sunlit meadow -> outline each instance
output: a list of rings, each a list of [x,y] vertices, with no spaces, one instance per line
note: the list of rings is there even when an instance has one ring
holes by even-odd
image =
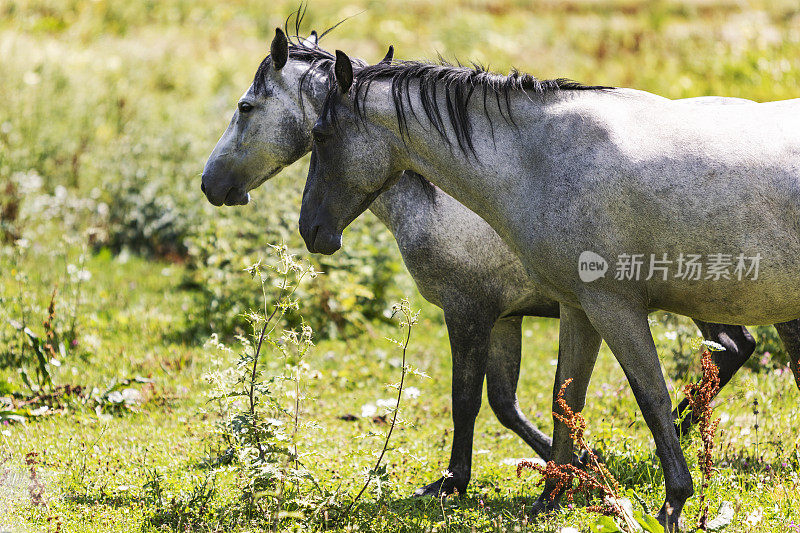
[[[440,477],[447,466],[451,443],[449,346],[441,312],[418,296],[389,233],[369,214],[345,233],[345,251],[329,259],[308,257],[295,228],[307,158],[256,191],[248,207],[215,209],[201,195],[198,175],[266,51],[273,32],[298,5],[289,1],[0,0],[0,530],[13,532],[214,531],[334,530],[339,531],[516,531],[598,530],[605,523],[584,508],[585,498],[536,523],[525,517],[541,475],[526,469],[518,479],[516,463],[534,454],[484,407],[476,425],[472,481],[468,494],[441,500],[408,498],[415,489]],[[376,62],[393,43],[398,57],[475,60],[503,72],[514,66],[543,78],[564,76],[589,83],[633,87],[675,98],[716,94],[764,101],[797,97],[800,81],[800,8],[796,2],[759,0],[423,1],[320,0],[310,3],[302,30],[323,29],[354,15],[321,43]],[[724,531],[800,532],[800,442],[797,430],[800,398],[773,329],[756,328],[759,345],[751,361],[712,404],[719,422],[713,455],[715,467],[706,494],[711,519]],[[588,393],[586,439],[601,455],[635,510],[652,512],[663,502],[663,479],[650,436],[619,367],[604,346]],[[545,431],[552,429],[550,407],[557,352],[558,321],[526,318],[519,398],[525,414]],[[675,404],[700,373],[699,351],[691,346],[697,331],[685,320],[653,314],[653,328]],[[697,487],[702,477],[697,434],[684,447]],[[686,530],[696,527],[701,501],[696,495],[685,509]],[[404,391],[390,441],[386,443],[404,367]],[[411,304],[393,309],[406,296]]]

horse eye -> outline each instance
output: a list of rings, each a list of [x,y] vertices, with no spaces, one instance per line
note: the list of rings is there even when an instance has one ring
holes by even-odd
[[[327,135],[326,135],[322,132],[316,129],[312,129],[312,137],[314,142],[318,144],[320,144],[324,143],[327,139]]]
[[[253,110],[253,105],[247,102],[239,102],[238,107],[240,113],[248,113]]]

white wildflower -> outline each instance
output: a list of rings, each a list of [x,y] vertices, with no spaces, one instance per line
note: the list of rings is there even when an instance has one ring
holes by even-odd
[[[414,399],[418,398],[421,394],[421,392],[418,388],[414,387],[409,387],[404,389],[405,395],[410,399]]]
[[[752,511],[746,516],[744,521],[752,527],[758,524],[762,521],[763,515],[763,510],[760,506]]]
[[[378,407],[382,407],[388,409],[394,409],[396,406],[396,399],[394,398],[389,398],[385,399],[379,399],[375,402]]]
[[[108,394],[107,398],[109,402],[116,404],[120,404],[124,401],[124,397],[120,391],[115,390]]]

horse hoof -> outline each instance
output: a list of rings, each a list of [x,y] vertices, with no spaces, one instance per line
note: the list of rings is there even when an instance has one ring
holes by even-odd
[[[531,508],[530,515],[531,519],[557,510],[561,507],[557,497],[555,501],[550,500],[549,496],[544,493],[535,500]]]
[[[681,529],[679,525],[680,519],[666,512],[665,508],[662,508],[656,517],[657,520],[661,525],[664,529],[665,533],[679,533]]]
[[[432,483],[418,489],[413,493],[412,497],[437,497],[448,496],[456,493],[463,494],[466,489],[466,483],[457,483],[453,477],[445,478],[443,477]],[[458,488],[460,484],[462,488]]]

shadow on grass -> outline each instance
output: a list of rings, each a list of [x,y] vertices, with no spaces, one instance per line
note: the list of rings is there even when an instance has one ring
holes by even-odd
[[[107,494],[101,491],[99,494],[65,494],[64,499],[69,502],[80,505],[93,506],[101,505],[114,508],[136,508],[141,507],[144,501],[141,497],[138,497],[131,494]]]
[[[457,497],[437,498],[383,498],[376,501],[359,502],[345,519],[335,519],[328,523],[328,527],[343,528],[355,526],[363,530],[388,530],[402,532],[415,532],[436,530],[459,531],[468,531],[483,530],[487,527],[497,528],[504,524],[514,531],[513,524],[527,524],[526,511],[530,510],[532,499],[525,496],[497,497],[489,497],[477,495],[466,495]]]
[[[146,523],[153,527],[170,531],[225,531],[234,524],[257,524],[267,526],[293,527],[302,525],[314,529],[356,529],[364,531],[382,531],[417,532],[439,530],[465,532],[477,530],[512,531],[518,526],[523,530],[530,527],[537,531],[557,531],[558,512],[531,520],[528,516],[533,502],[540,491],[538,474],[524,475],[525,487],[517,494],[510,494],[503,487],[511,479],[490,475],[474,479],[466,495],[443,498],[418,498],[390,493],[378,499],[365,499],[357,503],[348,515],[343,516],[351,497],[345,496],[337,502],[320,506],[317,510],[305,509],[303,518],[288,516],[243,516],[237,505],[223,505],[212,484],[204,485],[178,497],[162,495],[152,479],[148,494],[108,493],[101,491],[92,494],[74,494],[65,496],[69,502],[90,506],[103,505],[116,508],[135,508],[143,510]],[[644,486],[658,486],[663,478],[655,455],[617,454],[606,452],[603,457],[622,488],[637,490]],[[576,496],[573,506],[580,507],[588,502],[581,496]],[[192,466],[205,469],[212,465],[200,463]],[[219,458],[219,454],[209,453],[210,457]]]
[[[189,531],[218,532],[227,531],[228,525],[223,522],[221,516],[225,514],[226,507],[216,508],[213,504],[213,494],[209,493],[206,498],[202,500],[174,498],[155,504],[150,497],[127,495],[128,494],[112,495],[101,493],[92,495],[66,495],[65,500],[74,504],[96,507],[101,505],[117,509],[121,508],[140,509],[144,510],[144,523],[159,530],[181,532]]]
[[[635,489],[642,486],[658,486],[663,484],[663,473],[660,462],[654,452],[647,455],[639,455],[628,453],[616,453],[612,450],[602,450],[602,459],[612,474],[622,487]]]

